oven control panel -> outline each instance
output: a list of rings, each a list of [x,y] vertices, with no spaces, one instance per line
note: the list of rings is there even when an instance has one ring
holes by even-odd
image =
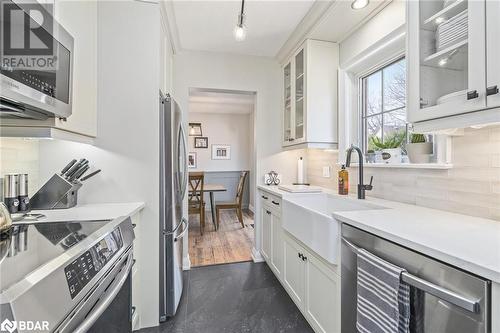
[[[123,243],[119,228],[116,228],[114,231],[104,237],[96,244],[65,267],[65,274],[70,294],[72,299],[82,290],[113,257],[122,247]]]

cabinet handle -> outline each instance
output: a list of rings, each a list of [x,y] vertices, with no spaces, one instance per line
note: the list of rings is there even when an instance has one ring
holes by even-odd
[[[474,99],[479,97],[479,95],[477,91],[478,90],[473,90],[468,92],[467,93],[467,100],[469,100]]]
[[[269,198],[265,196],[263,194],[261,197],[266,200]]]
[[[499,89],[497,85],[493,85],[495,86],[488,87],[486,90],[486,94],[487,96],[494,95],[498,93],[499,93]]]
[[[302,259],[303,261],[307,261],[307,257],[303,255],[302,254]]]
[[[296,139],[292,138],[289,138],[289,141],[294,141]]]
[[[271,213],[271,211],[267,210],[266,209],[266,213],[270,215]]]
[[[272,202],[274,205],[278,205],[279,207],[279,202],[277,202],[273,200]]]

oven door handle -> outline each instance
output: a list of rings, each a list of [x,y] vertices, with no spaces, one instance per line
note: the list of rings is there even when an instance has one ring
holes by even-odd
[[[128,255],[126,267],[122,276],[118,281],[111,291],[107,292],[104,300],[98,304],[95,308],[85,319],[73,332],[78,333],[83,333],[87,332],[102,314],[108,307],[115,298],[121,289],[125,282],[132,268],[134,260],[132,260],[133,252],[131,251]]]
[[[453,291],[447,289],[407,272],[402,272],[401,276],[401,280],[407,284],[441,299],[470,312],[477,313],[480,311],[480,303],[476,300],[470,299]],[[342,241],[357,255],[360,248],[343,237],[342,236]]]

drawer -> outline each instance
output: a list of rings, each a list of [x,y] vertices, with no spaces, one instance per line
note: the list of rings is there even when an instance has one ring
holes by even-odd
[[[279,214],[281,214],[282,200],[279,196],[274,195],[264,191],[260,191],[260,194],[261,202],[269,208],[276,211]]]

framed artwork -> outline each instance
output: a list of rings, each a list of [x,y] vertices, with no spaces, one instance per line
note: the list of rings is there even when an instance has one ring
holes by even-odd
[[[194,140],[194,148],[208,148],[208,137],[195,137]]]
[[[188,168],[196,168],[197,166],[197,154],[194,152],[189,152],[188,155]]]
[[[231,158],[231,146],[229,145],[212,145],[212,159],[215,160],[230,160]]]

